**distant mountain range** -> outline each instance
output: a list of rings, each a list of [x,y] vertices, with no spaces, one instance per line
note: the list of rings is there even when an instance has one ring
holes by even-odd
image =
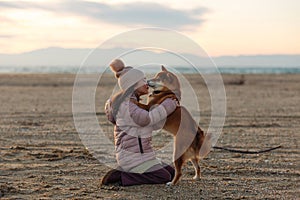
[[[119,48],[95,50],[92,54],[90,49],[69,49],[54,47],[43,49],[41,49],[29,52],[18,54],[0,54],[0,66],[78,66],[85,60],[87,65],[100,66],[106,66],[110,59],[129,50],[130,49],[123,49]],[[300,55],[243,55],[239,56],[226,56],[212,57],[213,62],[219,67],[296,67],[300,67]],[[140,65],[146,63],[160,63],[168,65],[185,66],[189,64],[183,58],[191,62],[196,65],[203,65],[201,66],[211,65],[212,63],[208,58],[196,56],[192,54],[182,54],[181,57],[169,53],[163,52],[138,51],[122,56],[127,65]]]

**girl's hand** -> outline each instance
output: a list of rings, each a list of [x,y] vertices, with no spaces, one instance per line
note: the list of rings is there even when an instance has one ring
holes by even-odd
[[[167,115],[171,114],[176,109],[178,105],[178,101],[175,99],[168,98],[166,99],[160,104],[163,105],[167,113]]]

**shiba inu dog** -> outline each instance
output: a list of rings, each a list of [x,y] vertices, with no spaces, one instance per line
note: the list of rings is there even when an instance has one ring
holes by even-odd
[[[177,183],[182,175],[182,167],[185,162],[191,161],[195,169],[195,173],[194,180],[200,179],[200,171],[199,160],[207,154],[209,153],[211,145],[207,142],[205,143],[204,141],[209,141],[207,137],[192,117],[188,110],[183,106],[178,106],[173,113],[168,116],[164,125],[163,129],[173,134],[174,138],[174,151],[173,155],[175,170],[175,175],[172,181],[167,184],[169,185],[173,185]],[[135,102],[138,106],[148,111],[153,105],[162,103],[166,98],[170,98],[177,99],[180,103],[181,95],[180,84],[179,80],[176,75],[167,70],[163,65],[162,67],[162,71],[156,74],[154,78],[148,80],[148,84],[153,90],[152,94],[149,95],[147,105]]]

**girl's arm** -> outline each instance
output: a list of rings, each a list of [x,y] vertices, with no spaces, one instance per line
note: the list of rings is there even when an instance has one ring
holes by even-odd
[[[177,101],[170,98],[168,98],[165,100],[159,105],[149,111],[147,111],[137,106],[137,105],[132,102],[129,103],[129,109],[130,115],[134,122],[138,125],[143,127],[146,126],[151,126],[156,124],[167,117],[170,114],[175,110],[177,105]]]
[[[104,110],[105,110],[105,115],[106,113],[107,118],[111,123],[116,124],[116,122],[113,116],[111,104],[112,103],[110,99],[109,98],[106,102]]]

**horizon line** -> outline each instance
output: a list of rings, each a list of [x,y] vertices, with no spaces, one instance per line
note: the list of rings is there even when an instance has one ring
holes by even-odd
[[[0,55],[12,56],[16,55],[20,55],[24,54],[31,53],[38,51],[51,49],[55,49],[72,50],[88,50],[92,51],[94,49],[98,49],[96,48],[92,48],[84,47],[74,48],[55,46],[48,46],[50,47],[39,48],[21,52],[19,53],[6,53],[0,52]],[[240,57],[245,56],[249,57],[254,56],[300,56],[300,53],[288,54],[290,53],[271,53],[273,54],[267,53],[265,54],[261,53],[261,54],[254,53],[252,54],[229,54],[217,55],[213,56],[207,55],[210,57]],[[107,50],[118,49],[126,49],[128,48],[119,47],[115,47],[113,48],[107,48]],[[182,53],[185,54],[193,54],[191,53]]]

